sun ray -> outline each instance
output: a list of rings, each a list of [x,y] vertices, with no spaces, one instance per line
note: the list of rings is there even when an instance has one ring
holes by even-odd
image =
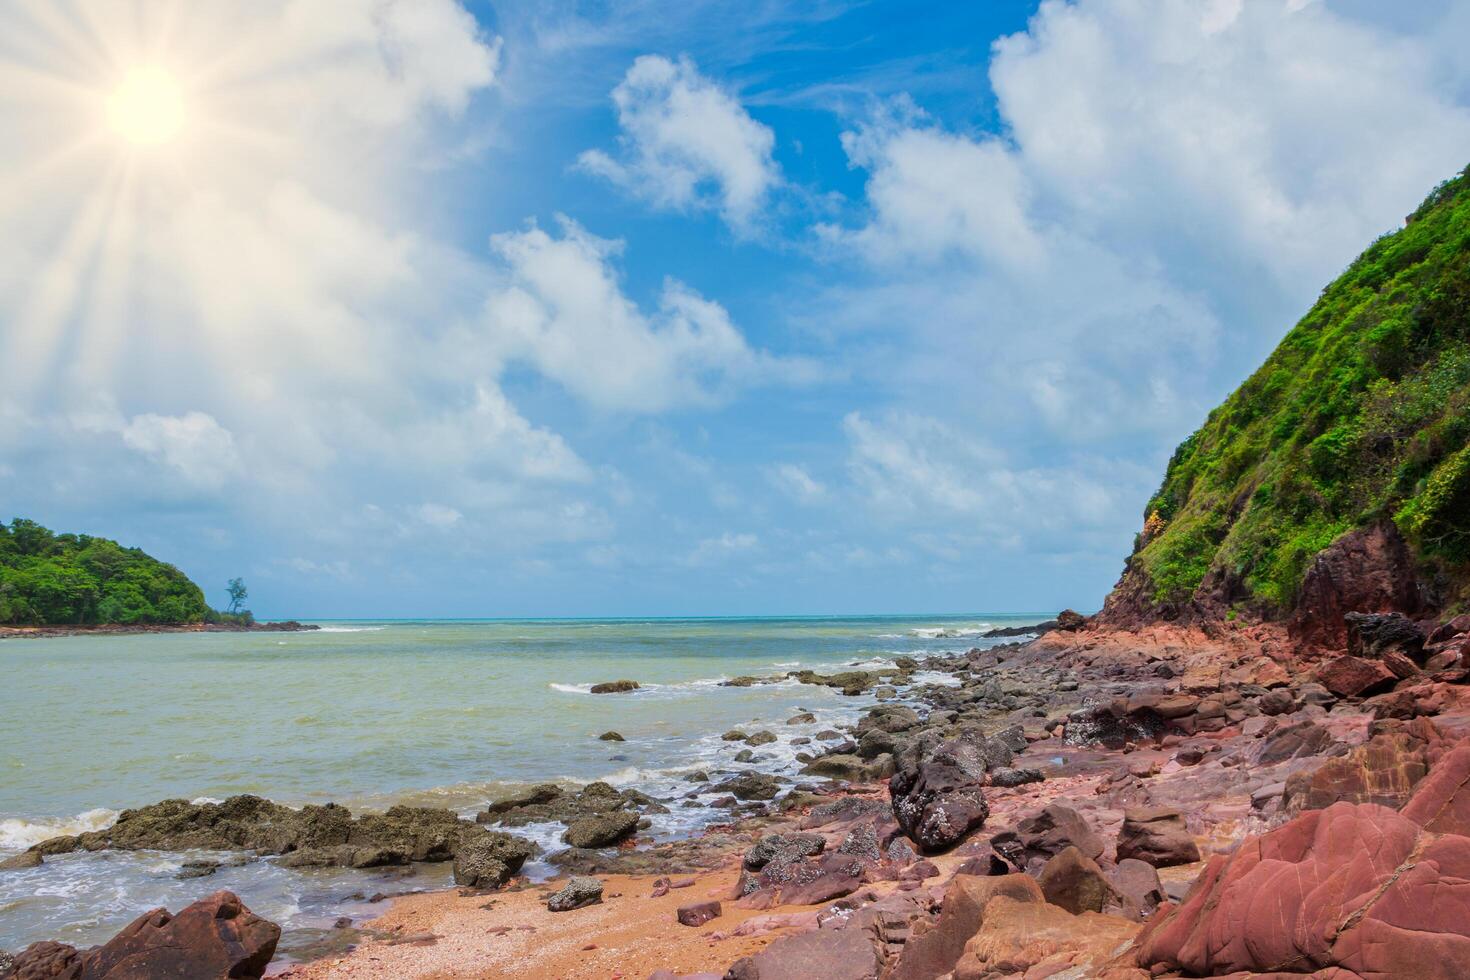
[[[104,229],[115,206],[124,168],[115,164],[110,168],[103,181],[78,210],[49,262],[39,273],[28,301],[9,324],[4,362],[17,368],[11,380],[13,395],[26,397],[53,376],[53,364],[62,342],[68,319],[74,311]]]

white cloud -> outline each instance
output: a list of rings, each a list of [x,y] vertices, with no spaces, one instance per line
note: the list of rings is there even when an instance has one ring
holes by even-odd
[[[584,400],[599,407],[632,412],[653,412],[684,404],[707,404],[720,398],[735,383],[808,381],[817,375],[814,367],[804,362],[778,359],[751,349],[723,307],[673,279],[665,281],[656,312],[646,313],[623,293],[613,262],[623,245],[595,237],[570,220],[562,217],[560,238],[538,228],[495,236],[493,247],[505,263],[508,282],[486,302],[485,317],[492,349],[500,358],[525,360]]]
[[[130,448],[161,461],[179,471],[191,482],[199,486],[218,487],[232,476],[240,465],[232,433],[223,427],[211,416],[201,412],[191,412],[182,416],[140,415],[131,419],[121,432],[124,443]]]
[[[751,533],[725,531],[720,536],[700,540],[686,559],[687,564],[697,566],[707,565],[728,560],[738,555],[758,549],[760,543],[759,538]]]
[[[847,417],[853,476],[873,504],[921,522],[927,514],[937,535],[956,514],[1019,535],[1048,535],[1048,511],[1100,522],[1110,514],[1119,542],[1133,525],[1168,450],[1259,361],[1327,281],[1378,234],[1394,227],[1435,183],[1464,166],[1470,120],[1439,42],[1422,35],[1390,34],[1319,3],[1045,0],[1026,31],[995,43],[991,71],[1002,137],[946,129],[901,98],[843,137],[851,163],[867,172],[865,217],[857,226],[819,228],[837,257],[860,261],[871,279],[832,287],[807,317],[886,338],[876,372],[899,409],[878,419],[869,411]],[[1115,487],[1103,454],[1154,476]]]
[[[423,504],[416,508],[415,515],[420,522],[431,527],[442,529],[453,528],[463,520],[463,516],[460,511],[445,505],[430,502]]]
[[[770,129],[752,118],[736,98],[700,74],[693,62],[683,57],[677,62],[661,56],[648,55],[637,58],[612,94],[621,130],[622,153],[619,160],[600,150],[586,150],[577,161],[582,169],[610,180],[659,207],[683,210],[713,208],[737,231],[748,232],[782,177],[772,155],[774,136]]]
[[[812,477],[804,467],[791,463],[782,463],[773,467],[767,472],[772,484],[798,501],[804,503],[813,503],[826,497],[827,489],[825,485]]]

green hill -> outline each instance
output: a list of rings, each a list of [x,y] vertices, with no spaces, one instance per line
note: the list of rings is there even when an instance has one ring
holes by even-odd
[[[198,623],[212,615],[200,588],[175,567],[152,558],[139,549],[122,547],[113,540],[73,534],[56,534],[34,522],[17,518],[8,527],[0,523],[0,624],[16,625],[169,624]]]
[[[1372,526],[1406,542],[1413,570],[1431,606],[1447,611],[1467,607],[1470,579],[1470,173],[1469,169],[1436,189],[1397,232],[1378,239],[1329,287],[1262,366],[1176,450],[1160,488],[1146,506],[1144,528],[1104,617],[1288,616],[1301,598],[1304,577],[1316,558],[1348,532]]]

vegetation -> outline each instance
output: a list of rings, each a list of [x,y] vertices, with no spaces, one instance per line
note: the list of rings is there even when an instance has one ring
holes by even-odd
[[[1455,589],[1470,581],[1470,173],[1470,169],[1436,189],[1399,231],[1378,239],[1330,286],[1263,365],[1175,452],[1162,485],[1148,505],[1131,569],[1145,573],[1157,604],[1174,604],[1190,599],[1211,571],[1242,587],[1252,603],[1268,614],[1290,609],[1311,559],[1345,531],[1377,522],[1395,522],[1422,563]]]
[[[200,589],[175,567],[161,562],[134,548],[124,548],[113,540],[73,534],[56,534],[32,521],[16,518],[7,526],[0,522],[0,625],[57,625],[191,623],[222,618],[208,607]]]

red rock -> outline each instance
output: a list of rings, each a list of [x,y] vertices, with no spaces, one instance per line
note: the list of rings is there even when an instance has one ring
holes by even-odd
[[[761,952],[736,961],[725,974],[725,980],[860,980],[876,980],[881,964],[877,949],[865,930],[851,929],[823,929],[777,939]]]
[[[1140,926],[1124,919],[1090,912],[1075,916],[1054,905],[1016,901],[1000,895],[987,903],[981,927],[968,943],[953,972],[954,980],[990,980],[995,977],[1014,975],[1050,975],[1049,966],[1073,970],[1072,976],[1097,976],[1097,968],[1110,959],[1136,935]]]
[[[153,980],[170,977],[210,980],[216,978],[260,978],[273,955],[281,931],[276,925],[251,913],[232,892],[219,891],[182,909],[176,916],[158,908],[141,916],[104,945],[82,953],[57,943],[35,943],[16,957],[13,976],[19,980],[54,978],[69,980]]]
[[[1038,883],[1047,902],[1065,909],[1075,915],[1087,911],[1100,912],[1111,903],[1117,902],[1119,898],[1097,864],[1072,845],[1047,861],[1038,878]]]
[[[1287,965],[1322,969],[1340,967],[1366,977],[1413,977],[1422,980],[1449,980],[1470,974],[1470,837],[1429,835],[1409,818],[1377,805],[1338,803],[1324,810],[1308,812],[1264,836],[1248,838],[1231,857],[1213,857],[1181,906],[1157,916],[1139,940],[1136,961],[1157,973],[1176,970],[1199,976],[1217,976],[1246,971],[1268,972]]]
[[[1399,650],[1386,650],[1379,657],[1382,663],[1399,679],[1405,679],[1415,676],[1420,673],[1419,668],[1411,658]]]
[[[1405,804],[1416,786],[1429,770],[1429,760],[1425,741],[1405,732],[1384,732],[1344,756],[1328,759],[1318,768],[1297,773],[1287,780],[1284,795],[1287,811],[1294,813],[1306,810],[1323,809],[1336,802],[1373,803],[1397,809]]]
[[[1344,655],[1329,661],[1320,666],[1317,671],[1318,681],[1331,692],[1343,697],[1352,697],[1384,687],[1397,679],[1392,671],[1380,661],[1370,661],[1348,655]]]
[[[676,912],[676,919],[682,925],[694,927],[700,926],[718,917],[722,914],[721,902],[714,900],[688,904],[679,907]]]
[[[888,980],[929,980],[950,972],[962,954],[966,943],[979,930],[987,903],[994,898],[1002,895],[1021,902],[1044,903],[1045,899],[1035,879],[1025,874],[1013,874],[985,877],[962,874],[953,877],[946,889],[939,917],[933,928],[908,942],[904,947],[897,964]]]
[[[831,872],[809,881],[785,886],[780,891],[780,902],[784,905],[812,905],[824,903],[852,893],[862,886],[862,879],[842,872]]]
[[[1347,644],[1346,613],[1356,611],[1398,611],[1411,615],[1422,612],[1424,590],[1419,582],[1415,560],[1402,536],[1390,521],[1344,534],[1316,556],[1303,577],[1294,613],[1288,625],[1294,639],[1322,648],[1343,649]]]
[[[1166,867],[1197,862],[1201,859],[1198,847],[1188,830],[1182,815],[1175,811],[1156,808],[1136,808],[1126,810],[1116,850],[1118,859],[1137,859],[1156,867]]]
[[[1432,832],[1470,836],[1470,740],[1461,743],[1438,761],[1428,775],[1418,786],[1402,812],[1403,816]]]

